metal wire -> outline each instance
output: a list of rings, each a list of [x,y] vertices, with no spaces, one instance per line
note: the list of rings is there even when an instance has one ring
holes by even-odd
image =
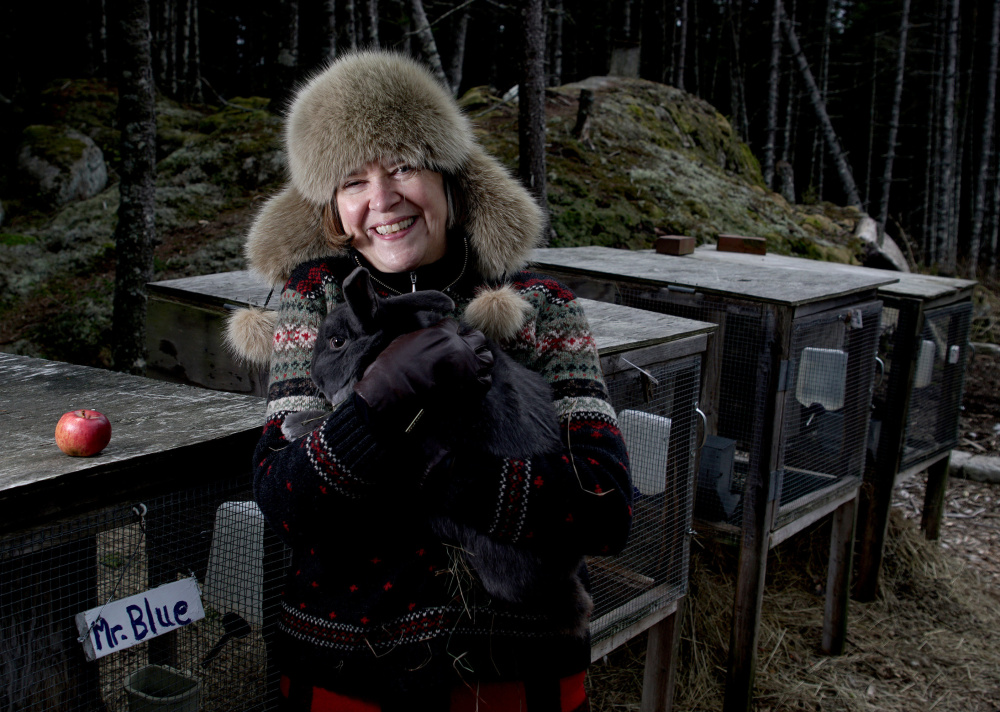
[[[969,355],[969,334],[971,323],[972,303],[966,303],[929,310],[924,314],[924,324],[919,343],[916,347],[916,371],[914,375],[906,426],[902,465],[906,467],[957,445],[958,433],[958,417],[961,405],[965,368]]]
[[[0,710],[59,712],[99,709],[124,712],[178,696],[170,709],[229,710],[264,710],[277,691],[278,673],[268,667],[266,649],[271,630],[267,627],[288,558],[283,548],[244,504],[250,497],[249,474],[245,479],[219,482],[142,501],[142,505],[102,509],[73,519],[0,538]],[[193,575],[201,584],[206,617],[170,633],[90,662],[86,661],[73,619],[82,612]]]
[[[700,356],[677,359],[626,370],[607,377],[610,399],[616,410],[629,452],[634,486],[633,523],[628,546],[619,556],[592,558],[589,563],[595,608],[592,619],[592,638],[596,642],[612,636],[683,596],[687,592],[689,543],[694,466],[700,422],[696,412],[700,383]]]

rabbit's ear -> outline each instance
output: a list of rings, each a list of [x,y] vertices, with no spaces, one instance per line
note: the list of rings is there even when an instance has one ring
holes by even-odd
[[[375,323],[378,316],[381,301],[375,291],[371,281],[369,272],[362,267],[358,267],[344,280],[342,289],[347,303],[360,321],[363,329],[369,330]]]

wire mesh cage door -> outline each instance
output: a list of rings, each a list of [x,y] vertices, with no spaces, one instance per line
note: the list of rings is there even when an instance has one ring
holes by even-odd
[[[785,512],[813,501],[843,485],[853,486],[863,475],[882,306],[881,301],[868,303],[828,312],[793,322],[786,376],[781,461],[776,483],[779,506]]]
[[[924,314],[924,321],[915,356],[916,361],[906,425],[901,469],[957,445],[958,429],[958,416],[961,404],[966,365],[970,355],[969,337],[972,308],[971,301],[958,304],[926,310]]]
[[[0,642],[5,653],[0,658],[0,709],[46,712],[103,710],[123,712],[136,709],[225,711],[268,710],[277,692],[277,673],[268,666],[269,627],[287,555],[277,538],[250,519],[218,515],[250,498],[249,477],[213,483],[91,513],[0,539]],[[150,591],[162,585],[193,578],[200,590],[205,617],[184,624],[184,609],[148,605]],[[108,605],[136,596],[140,599],[128,614],[130,624],[112,628],[99,624],[78,631],[80,614],[93,607],[107,614]],[[90,638],[103,655],[94,660],[85,659],[82,642]],[[219,548],[220,523],[228,540]]]
[[[771,346],[774,338],[774,314],[765,305],[732,298],[647,287],[641,285],[618,282],[615,290],[617,299],[624,305],[717,324],[718,330],[709,338],[701,409],[706,413],[708,432],[713,435],[702,455],[702,466],[699,471],[694,516],[698,521],[740,526],[743,518],[743,494],[748,474],[770,466],[761,450],[767,394],[767,382],[773,359]],[[712,465],[716,456],[720,466]]]
[[[697,414],[702,359],[700,354],[634,368],[626,366],[623,370],[605,374],[611,402],[615,408],[629,453],[633,484],[633,523],[628,545],[618,556],[591,558],[589,564],[595,609],[592,616],[591,633],[595,643],[650,618],[686,593],[688,579],[689,531],[691,524],[692,487],[700,420]]]

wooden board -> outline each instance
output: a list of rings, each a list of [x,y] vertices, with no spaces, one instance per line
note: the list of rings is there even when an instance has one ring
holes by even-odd
[[[717,251],[714,246],[705,245],[696,249],[694,256],[704,260],[763,267],[801,270],[826,273],[832,275],[869,275],[875,278],[887,278],[897,280],[879,287],[879,296],[889,295],[901,298],[915,298],[927,301],[933,301],[970,292],[977,282],[969,280],[929,275],[881,270],[867,267],[788,256],[770,254],[763,256]]]
[[[645,283],[668,288],[749,299],[793,307],[873,291],[898,279],[895,274],[872,270],[878,274],[856,273],[809,272],[801,269],[779,268],[761,270],[758,265],[700,258],[698,249],[694,254],[683,256],[660,255],[651,250],[632,251],[589,246],[568,248],[541,248],[534,251],[531,260],[533,269],[544,274],[548,268],[556,272],[571,271],[610,281],[616,280]]]
[[[264,402],[257,398],[196,388],[93,368],[0,353],[0,377],[5,385],[0,393],[0,410],[4,417],[6,457],[0,468],[0,529],[9,529],[13,522],[25,515],[22,498],[34,494],[42,510],[26,512],[36,519],[47,513],[65,513],[68,508],[107,501],[115,495],[156,483],[145,480],[166,472],[179,483],[187,478],[212,476],[212,466],[217,457],[249,469],[252,450],[264,422]],[[112,425],[112,438],[105,450],[93,457],[67,457],[54,443],[54,427],[63,413],[80,408],[95,409],[107,415]]]

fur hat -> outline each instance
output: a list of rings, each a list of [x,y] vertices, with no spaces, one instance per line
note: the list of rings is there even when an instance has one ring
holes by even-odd
[[[321,227],[322,208],[333,198],[335,188],[347,174],[377,159],[399,160],[452,175],[467,204],[467,219],[461,227],[468,234],[471,254],[481,275],[495,281],[525,265],[533,248],[541,242],[546,220],[536,201],[502,165],[479,146],[470,123],[447,90],[437,81],[427,68],[407,56],[383,50],[365,50],[344,55],[319,72],[298,91],[291,104],[285,132],[289,179],[283,190],[266,202],[251,226],[245,248],[249,269],[274,287],[286,282],[295,266],[307,260],[335,254],[347,248],[347,236],[338,243],[329,243]],[[248,361],[266,364],[271,345],[261,343],[260,333],[273,334],[274,314],[260,310],[237,310],[228,320],[226,340],[236,355]]]

